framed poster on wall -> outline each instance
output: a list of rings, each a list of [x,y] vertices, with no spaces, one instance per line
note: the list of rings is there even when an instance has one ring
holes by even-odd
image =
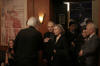
[[[27,18],[27,0],[1,0],[2,4],[1,11],[1,46],[7,46],[8,45],[8,41],[11,39],[15,39],[15,38],[17,34],[20,30],[20,29],[25,28],[26,24],[25,26]]]

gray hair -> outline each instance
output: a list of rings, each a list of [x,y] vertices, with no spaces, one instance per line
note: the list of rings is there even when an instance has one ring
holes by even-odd
[[[64,32],[65,31],[61,24],[57,24],[54,26],[60,28],[61,32]]]
[[[28,27],[29,26],[33,26],[34,27],[37,23],[38,22],[36,18],[34,17],[30,17],[27,22]]]
[[[91,29],[95,32],[96,32],[96,27],[94,23],[91,23],[87,24],[89,27]]]

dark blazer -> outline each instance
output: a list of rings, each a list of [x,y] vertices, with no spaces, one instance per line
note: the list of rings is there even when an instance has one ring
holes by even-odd
[[[51,32],[46,32],[44,35],[44,40],[45,38],[49,38],[51,39],[47,42],[44,42],[42,46],[43,48],[43,58],[48,60],[49,62],[51,60],[52,52],[52,47],[53,49],[52,45],[55,38],[55,35]]]
[[[56,53],[55,55],[61,55],[65,56],[63,55],[68,56],[69,55],[68,51],[69,53],[69,47],[67,43],[67,39],[63,36],[65,35],[62,35],[57,42],[57,44],[55,41],[55,45]]]
[[[38,51],[41,49],[41,45],[43,41],[42,40],[42,36],[40,32],[38,31],[33,27],[28,27],[30,28],[23,29],[20,31],[16,37],[14,44],[14,46],[15,58],[16,62],[23,63],[27,63],[27,65],[29,61],[30,65],[32,61],[32,64],[35,60],[37,62],[38,55]]]
[[[98,59],[97,55],[98,55],[99,44],[98,39],[96,35],[93,35],[92,37],[88,39],[82,47],[83,53],[83,57],[86,59],[84,61],[86,66],[97,66],[97,61],[98,63],[97,57]]]
[[[56,53],[54,55],[54,61],[53,66],[60,66],[67,65],[68,66],[69,62],[69,57],[70,59],[69,52],[69,46],[68,46],[66,37],[63,35],[57,40],[59,41],[55,42],[55,44],[54,48],[56,51]]]

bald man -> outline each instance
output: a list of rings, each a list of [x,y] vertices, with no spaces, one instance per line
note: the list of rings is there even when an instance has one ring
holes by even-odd
[[[98,53],[98,50],[99,46],[98,37],[96,35],[96,30],[94,29],[96,29],[94,24],[93,23],[89,23],[88,25],[87,23],[86,30],[88,37],[88,39],[86,41],[84,45],[83,44],[79,53],[79,56],[84,58],[83,63],[83,64],[80,65],[82,66],[97,66],[98,59],[97,61],[98,55],[97,57]]]

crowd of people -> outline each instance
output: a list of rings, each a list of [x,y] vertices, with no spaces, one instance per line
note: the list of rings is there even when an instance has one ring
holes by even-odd
[[[90,21],[86,24],[85,28],[82,28],[80,32],[77,30],[77,26],[75,22],[71,21],[69,24],[69,28],[68,29],[64,29],[61,24],[56,24],[52,21],[49,21],[47,25],[48,32],[47,32],[42,36],[43,35],[39,32],[38,27],[40,25],[38,20],[34,17],[31,17],[27,22],[27,28],[21,30],[17,35],[14,41],[12,40],[9,41],[9,45],[8,49],[6,53],[5,64],[7,66],[39,66],[39,55],[42,51],[42,58],[43,64],[44,62],[46,66],[97,66],[98,62],[99,52],[100,42],[99,44],[99,39],[96,34],[96,28],[93,22],[94,21]]]

